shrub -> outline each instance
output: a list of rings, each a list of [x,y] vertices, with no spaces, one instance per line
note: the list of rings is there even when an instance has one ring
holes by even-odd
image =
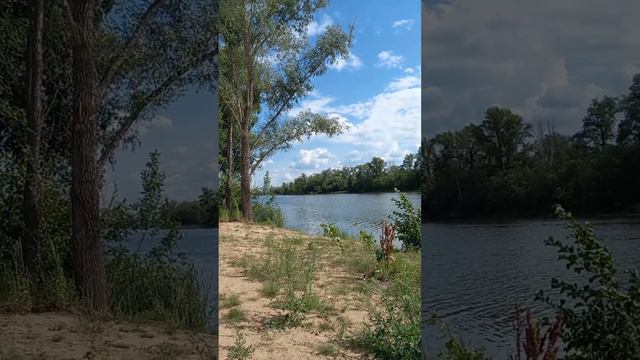
[[[209,324],[207,298],[198,280],[197,273],[185,255],[176,252],[177,242],[182,238],[177,224],[167,219],[162,194],[164,175],[159,168],[159,153],[153,152],[146,168],[141,172],[143,192],[140,201],[136,204],[129,205],[124,201],[116,201],[115,196],[110,205],[102,214],[102,236],[107,244],[106,266],[110,297],[110,306],[114,314],[134,318],[139,318],[163,321],[177,326],[202,330],[207,328]],[[161,241],[145,254],[139,252],[143,242],[155,237]],[[136,229],[135,235],[138,235],[138,250],[132,251],[123,245],[130,240],[134,234],[131,229]],[[161,230],[166,232],[161,237]]]
[[[350,237],[347,233],[342,230],[336,225],[333,223],[322,223],[320,225],[323,231],[323,236],[328,237],[334,239],[349,239]]]
[[[373,311],[369,318],[370,324],[364,331],[351,339],[352,344],[357,347],[365,349],[377,359],[401,360],[421,359],[420,338],[421,334],[420,319],[420,300],[414,296],[409,294],[399,297],[382,297],[383,310]]]
[[[255,350],[254,346],[246,344],[246,340],[242,334],[238,331],[237,331],[234,343],[229,349],[228,355],[228,359],[233,360],[245,360],[251,358]]]
[[[640,359],[640,278],[637,271],[626,273],[630,276],[625,290],[617,278],[612,256],[608,249],[596,238],[593,227],[589,224],[580,224],[571,215],[558,206],[555,213],[567,222],[572,243],[566,245],[550,236],[545,243],[558,249],[558,259],[566,263],[567,268],[584,276],[581,282],[571,282],[555,278],[551,282],[551,289],[558,294],[558,298],[551,299],[543,290],[538,293],[537,298],[544,301],[557,311],[566,326],[562,337],[566,359],[575,360],[590,359]]]
[[[272,203],[268,203],[264,204],[259,202],[253,202],[252,205],[253,212],[254,222],[258,224],[264,224],[279,227],[283,227],[285,223],[284,215],[282,213],[281,209],[276,205]]]
[[[421,245],[421,210],[416,211],[412,203],[404,193],[398,191],[399,198],[394,198],[393,200],[397,208],[390,217],[394,222],[398,234],[397,237],[403,244],[403,249],[418,249]]]

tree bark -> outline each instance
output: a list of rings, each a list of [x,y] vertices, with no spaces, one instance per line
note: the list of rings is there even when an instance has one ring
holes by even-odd
[[[26,67],[27,81],[26,85],[27,131],[27,147],[28,147],[25,179],[23,187],[23,203],[22,211],[24,223],[24,230],[22,238],[22,253],[25,267],[33,283],[37,283],[40,279],[41,272],[40,259],[41,227],[40,194],[39,190],[40,182],[40,150],[42,127],[43,90],[42,92],[43,56],[42,41],[44,9],[43,0],[33,0],[31,5]]]
[[[100,221],[99,214],[99,197],[100,179],[96,153],[97,149],[97,115],[98,101],[95,41],[94,34],[95,0],[68,0],[72,19],[72,51],[73,55],[72,72],[72,86],[74,99],[72,117],[72,179],[71,190],[72,212],[72,249],[74,277],[82,302],[88,309],[98,312],[106,311],[108,306],[106,276],[104,261],[103,247],[99,234]]]
[[[227,211],[231,212],[233,208],[233,198],[232,200],[233,193],[232,188],[233,160],[233,119],[229,119],[229,131],[227,145],[227,168],[225,180],[226,194],[225,200]]]
[[[241,190],[242,196],[243,218],[244,221],[249,223],[253,221],[253,216],[251,202],[251,171],[250,143],[250,138],[249,119],[243,120],[241,146],[242,159],[241,168]]]

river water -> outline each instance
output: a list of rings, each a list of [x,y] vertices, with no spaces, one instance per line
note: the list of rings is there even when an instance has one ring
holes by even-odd
[[[377,239],[381,228],[379,223],[389,217],[396,208],[392,199],[399,196],[395,193],[375,193],[373,194],[336,194],[314,195],[279,195],[275,197],[275,202],[281,209],[285,218],[285,227],[296,229],[313,234],[322,234],[321,223],[333,223],[343,230],[356,236],[361,228],[373,234]],[[406,193],[408,197],[418,210],[420,206],[420,193]]]
[[[536,316],[549,315],[547,308],[533,298],[539,289],[548,289],[553,276],[565,279],[580,279],[576,274],[567,270],[562,263],[558,262],[556,249],[543,244],[548,235],[564,241],[568,233],[562,221],[514,221],[509,222],[423,224],[422,289],[423,316],[428,317],[434,310],[453,335],[472,347],[484,347],[487,355],[494,359],[508,359],[508,355],[515,349],[515,332],[511,329],[515,304],[528,305]],[[613,253],[615,265],[622,271],[640,267],[640,218],[611,218],[593,221],[597,235]],[[436,358],[446,340],[439,329],[425,324],[423,328],[423,343],[429,358]]]

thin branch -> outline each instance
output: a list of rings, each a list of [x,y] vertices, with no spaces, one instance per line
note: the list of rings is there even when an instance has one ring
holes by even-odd
[[[266,122],[258,134],[255,140],[252,145],[254,148],[262,137],[267,128],[276,121],[289,104],[290,100],[291,101],[295,95],[296,97],[296,92],[294,91],[287,95],[287,97],[275,114]],[[302,83],[304,83],[310,79],[315,73],[319,68],[316,69],[308,73],[303,79]]]
[[[99,160],[99,166],[101,169],[113,154],[118,145],[148,105],[158,98],[178,80],[193,69],[193,64],[187,64],[174,73],[166,79],[156,88],[145,96],[138,106],[129,114],[126,119],[121,122],[113,137],[111,139],[103,148]],[[218,52],[218,45],[216,41],[213,49],[201,57],[196,64],[216,55]]]
[[[98,87],[100,93],[104,93],[117,73],[121,68],[128,55],[140,37],[144,29],[155,15],[162,5],[163,6],[166,0],[155,0],[154,3],[149,6],[139,21],[132,35],[122,48],[119,53],[113,61],[104,76],[101,80]]]

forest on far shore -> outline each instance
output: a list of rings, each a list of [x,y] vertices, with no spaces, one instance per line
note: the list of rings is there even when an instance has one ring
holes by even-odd
[[[319,173],[310,175],[303,174],[288,183],[284,183],[273,190],[276,194],[322,194],[340,192],[356,193],[373,192],[390,192],[396,189],[403,191],[420,190],[421,180],[420,172],[421,164],[420,149],[417,154],[406,153],[402,165],[394,165],[387,163],[380,157],[375,157],[369,162],[352,167],[344,167],[340,169],[326,169]]]
[[[424,216],[432,220],[436,219],[502,216],[517,217],[550,215],[553,204],[560,204],[576,214],[599,214],[640,212],[640,73],[634,77],[628,94],[617,97],[606,96],[593,99],[584,116],[581,130],[572,135],[558,133],[553,122],[539,123],[534,126],[507,108],[492,107],[486,111],[484,119],[478,124],[469,124],[460,130],[443,132],[423,141],[425,161],[422,206]]]

